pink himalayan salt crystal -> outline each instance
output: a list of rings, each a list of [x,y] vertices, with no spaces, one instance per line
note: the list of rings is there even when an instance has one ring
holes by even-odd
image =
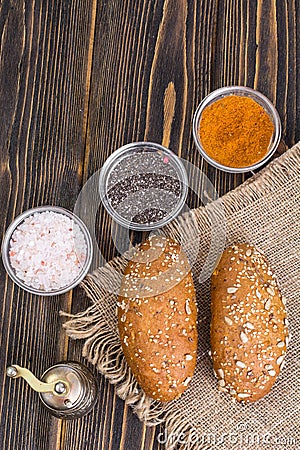
[[[27,285],[39,290],[50,291],[60,289],[72,283],[80,273],[87,256],[87,248],[83,234],[78,225],[70,218],[62,214],[51,211],[46,211],[39,213],[35,213],[24,220],[15,230],[10,241],[10,248],[9,253],[11,265],[14,270],[17,277]]]

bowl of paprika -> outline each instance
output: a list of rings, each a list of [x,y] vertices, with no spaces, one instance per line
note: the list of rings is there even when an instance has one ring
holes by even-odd
[[[227,172],[241,173],[255,170],[265,164],[272,156],[280,143],[281,135],[281,124],[278,112],[268,98],[256,90],[241,86],[230,86],[218,89],[212,92],[202,100],[195,113],[193,120],[193,135],[196,146],[203,157],[213,166]]]

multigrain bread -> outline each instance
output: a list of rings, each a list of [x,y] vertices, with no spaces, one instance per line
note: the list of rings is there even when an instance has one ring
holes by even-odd
[[[285,306],[285,301],[280,292],[276,278],[272,272],[264,256],[250,244],[237,244],[229,247],[225,250],[217,267],[212,275],[211,284],[212,317],[211,326],[211,340],[213,364],[215,374],[218,379],[218,388],[222,391],[227,392],[237,401],[253,402],[268,394],[283,366],[289,339]]]
[[[121,343],[126,360],[139,384],[147,395],[159,401],[166,402],[177,398],[186,390],[195,370],[197,345],[197,332],[196,323],[197,311],[193,281],[188,261],[179,244],[172,239],[161,236],[152,236],[140,246],[129,263],[125,271],[118,299],[118,323]]]

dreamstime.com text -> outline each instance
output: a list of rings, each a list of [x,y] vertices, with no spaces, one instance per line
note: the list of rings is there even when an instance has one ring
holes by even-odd
[[[290,446],[294,446],[298,445],[300,449],[300,438],[298,439],[289,436],[265,434],[252,433],[245,431],[237,431],[230,433],[216,434],[218,433],[205,433],[200,435],[195,432],[188,436],[184,433],[169,435],[166,430],[158,435],[158,442],[162,444],[171,443],[171,442],[183,445],[193,444],[197,444],[201,445],[208,444],[217,448],[224,446],[224,448],[231,448],[232,445],[243,445],[248,447],[257,449],[257,445],[264,445],[268,444],[274,446],[274,448],[282,446],[287,448]]]

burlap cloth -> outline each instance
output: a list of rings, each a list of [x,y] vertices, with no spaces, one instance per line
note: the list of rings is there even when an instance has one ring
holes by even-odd
[[[118,336],[116,314],[116,293],[120,283],[122,272],[127,262],[126,257],[117,258],[87,276],[82,285],[92,303],[89,309],[68,319],[64,326],[67,333],[72,339],[84,339],[82,353],[116,388],[116,393],[132,407],[140,419],[149,425],[165,422],[165,434],[159,436],[159,441],[165,443],[167,449],[179,448],[186,449],[272,449],[283,448],[300,449],[300,281],[300,148],[299,143],[238,188],[206,206],[189,211],[166,227],[163,231],[181,242],[191,261],[196,288],[199,313],[199,340],[196,372],[188,389],[178,400],[163,405],[146,397],[135,381],[123,357]],[[246,241],[257,245],[266,255],[279,280],[283,295],[288,299],[287,305],[290,331],[292,336],[284,368],[271,392],[263,399],[253,404],[234,404],[228,395],[219,392],[212,371],[212,365],[209,353],[209,333],[210,313],[209,278],[201,284],[201,275],[206,264],[206,270],[211,270],[208,255],[218,251],[221,245]],[[220,226],[220,237],[224,232],[224,216],[226,232],[226,242],[222,243],[217,231]]]

